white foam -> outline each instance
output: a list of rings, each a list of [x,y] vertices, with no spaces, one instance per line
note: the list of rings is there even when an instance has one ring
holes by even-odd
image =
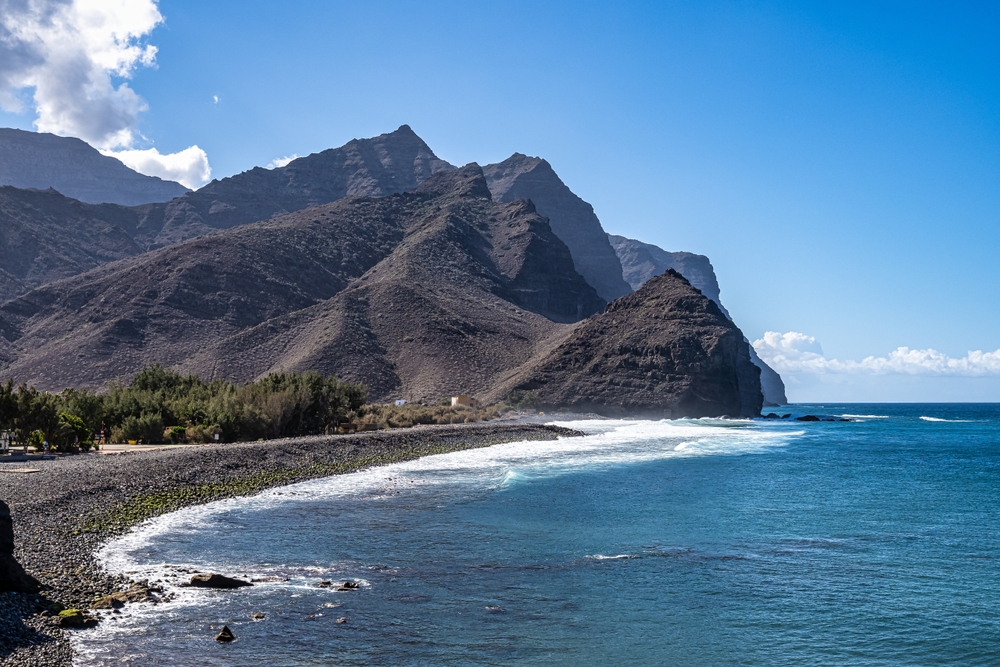
[[[929,422],[946,423],[972,423],[972,420],[954,420],[924,416],[920,416],[919,419],[925,421]]]
[[[163,573],[167,563],[150,563],[145,556],[149,545],[163,540],[167,535],[192,534],[210,528],[217,515],[236,509],[267,509],[319,499],[350,497],[360,502],[378,502],[401,493],[416,495],[433,494],[442,486],[463,487],[474,491],[502,491],[511,485],[571,473],[673,458],[760,453],[783,445],[805,433],[751,421],[709,419],[668,421],[594,420],[553,423],[583,431],[588,435],[549,441],[522,441],[439,455],[301,483],[266,491],[253,497],[229,499],[184,509],[143,523],[128,534],[105,545],[97,554],[99,562],[110,572],[136,571],[141,577],[156,578]],[[206,570],[214,565],[206,562],[171,565]]]
[[[845,418],[868,419],[888,419],[892,416],[878,415],[851,414],[850,414],[843,414],[839,416]]]

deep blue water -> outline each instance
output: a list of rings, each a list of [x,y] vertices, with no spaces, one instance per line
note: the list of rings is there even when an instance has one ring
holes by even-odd
[[[257,497],[194,508],[158,520],[105,549],[107,567],[179,582],[183,569],[289,579],[230,592],[184,590],[173,603],[131,611],[95,632],[76,634],[81,665],[472,665],[879,665],[1000,664],[1000,405],[834,405],[794,407],[795,414],[868,415],[850,423],[678,421],[573,423],[595,435],[549,443],[522,443],[464,452],[289,487]],[[346,579],[363,582],[359,591],[340,592],[314,584]],[[239,638],[231,645],[217,645],[211,638],[225,622]],[[260,623],[249,618],[257,610],[267,615]]]

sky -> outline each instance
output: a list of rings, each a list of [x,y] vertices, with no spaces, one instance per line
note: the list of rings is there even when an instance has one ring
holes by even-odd
[[[783,375],[791,401],[1000,401],[1000,6],[991,3],[863,2],[520,2],[293,2],[155,0],[0,0],[0,125],[78,136],[139,170],[180,180],[190,186],[410,125],[439,156],[455,164],[498,162],[516,151],[546,158],[571,189],[593,205],[606,230],[661,246],[709,255],[721,282],[723,303],[761,355]]]

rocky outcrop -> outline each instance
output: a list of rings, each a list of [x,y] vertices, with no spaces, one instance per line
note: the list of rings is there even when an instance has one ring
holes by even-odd
[[[578,325],[570,336],[537,364],[527,366],[511,385],[512,394],[544,408],[561,408],[601,414],[605,416],[663,418],[727,416],[751,417],[759,414],[762,403],[758,368],[750,362],[749,345],[740,331],[718,306],[672,269],[664,274],[653,278],[637,291],[610,303],[605,311]]]
[[[610,234],[609,239],[622,264],[624,278],[634,289],[638,289],[651,278],[672,268],[680,273],[706,296],[714,301],[726,316],[732,318],[721,302],[719,284],[712,265],[707,257],[687,252],[668,252],[654,245]],[[761,369],[761,383],[765,405],[775,406],[787,404],[784,384],[777,372],[772,369],[759,357],[751,345],[750,352],[752,362]]]
[[[12,520],[8,506],[0,500],[0,592],[35,592],[38,588],[37,582],[25,572],[23,568],[14,557],[14,537]]]
[[[215,573],[194,575],[189,582],[185,585],[189,587],[219,589],[233,589],[254,586],[251,582],[238,579]]]
[[[629,285],[622,279],[622,267],[591,205],[573,193],[561,180],[546,160],[516,153],[505,161],[484,167],[484,173],[494,198],[497,202],[510,202],[522,199],[531,200],[539,214],[548,218],[551,229],[569,248],[576,269],[604,300],[611,301],[630,292]]]
[[[0,184],[25,189],[43,189],[53,188],[65,196],[91,204],[110,203],[132,206],[156,202],[165,202],[187,193],[189,189],[178,183],[140,174],[113,157],[105,156],[80,139],[0,127]]]

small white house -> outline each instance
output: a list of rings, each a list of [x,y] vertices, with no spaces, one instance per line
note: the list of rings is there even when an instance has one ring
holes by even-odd
[[[405,405],[408,401],[401,399],[395,401],[395,406],[399,407]]]

